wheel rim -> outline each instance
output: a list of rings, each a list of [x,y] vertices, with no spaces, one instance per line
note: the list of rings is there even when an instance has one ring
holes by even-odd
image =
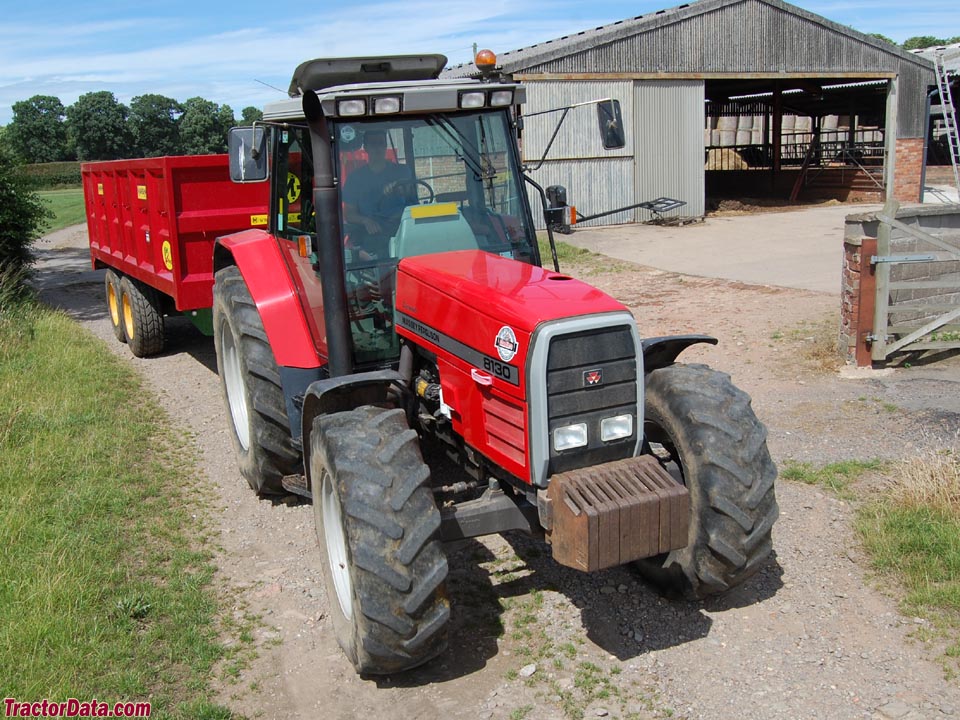
[[[107,292],[108,306],[112,323],[114,327],[119,327],[120,323],[120,310],[116,290],[114,284],[111,282],[107,284]]]
[[[686,485],[682,461],[674,442],[666,430],[657,423],[647,418],[644,423],[644,435],[647,439],[647,443],[652,453],[660,462],[664,469],[674,477],[679,483]]]
[[[235,433],[244,451],[249,450],[250,434],[245,383],[238,351],[233,334],[227,325],[221,333],[221,345],[223,361],[224,380],[228,403]]]
[[[346,540],[339,500],[332,479],[328,473],[324,473],[320,498],[326,548],[335,592],[343,615],[348,619],[352,619],[353,586],[348,564]]]
[[[132,307],[128,293],[122,293],[122,310],[124,326],[127,337],[131,340],[134,340],[135,332]]]

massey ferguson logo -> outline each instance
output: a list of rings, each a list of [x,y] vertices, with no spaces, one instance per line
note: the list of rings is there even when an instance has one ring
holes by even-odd
[[[603,383],[602,369],[595,369],[593,370],[584,371],[583,378],[584,387],[597,386]]]
[[[495,341],[495,346],[500,358],[505,362],[510,362],[516,355],[518,348],[518,344],[513,330],[508,326],[503,326],[497,334]]]

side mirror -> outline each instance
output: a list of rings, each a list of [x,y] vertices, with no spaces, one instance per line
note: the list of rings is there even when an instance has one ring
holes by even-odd
[[[605,149],[620,149],[625,147],[625,132],[619,100],[613,99],[598,103],[597,109],[601,140]]]
[[[228,136],[229,171],[231,180],[238,183],[257,182],[267,179],[268,175],[266,135],[263,127],[255,126],[251,127],[235,127],[230,129]]]

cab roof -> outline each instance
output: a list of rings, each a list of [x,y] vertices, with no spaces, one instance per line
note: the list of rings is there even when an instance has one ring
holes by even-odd
[[[298,97],[309,91],[317,91],[336,86],[387,82],[429,80],[438,78],[447,63],[446,56],[439,54],[379,56],[337,58],[320,58],[302,62],[294,72],[288,91],[290,97]]]

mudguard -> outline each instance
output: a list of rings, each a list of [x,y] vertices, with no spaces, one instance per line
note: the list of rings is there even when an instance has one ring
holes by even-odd
[[[278,365],[293,368],[315,368],[321,365],[305,314],[276,238],[263,230],[251,229],[217,239],[214,251],[214,272],[233,263],[240,270],[261,317],[268,340]]]
[[[365,405],[376,405],[384,403],[387,399],[391,385],[405,385],[402,374],[392,370],[383,370],[360,373],[315,381],[309,385],[304,395],[302,407],[302,443],[305,474],[309,483],[310,453],[310,434],[314,420],[320,415],[350,410]]]
[[[718,339],[711,336],[695,334],[687,335],[651,337],[641,340],[644,363],[644,372],[648,373],[653,370],[672,364],[683,350],[694,344],[704,343],[714,345],[718,345]]]

